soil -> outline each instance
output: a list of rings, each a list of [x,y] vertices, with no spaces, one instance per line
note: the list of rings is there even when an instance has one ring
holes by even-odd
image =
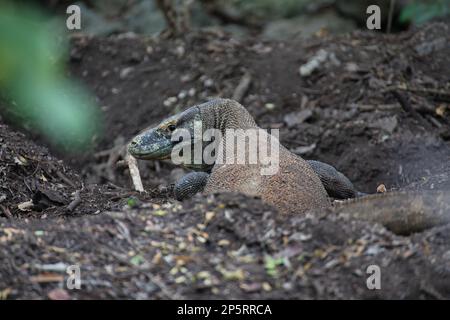
[[[280,141],[292,151],[307,159],[315,159],[332,164],[351,179],[359,190],[373,194],[381,182],[390,190],[448,189],[450,185],[450,69],[449,24],[433,23],[419,29],[393,35],[364,32],[335,37],[316,37],[303,42],[269,42],[256,39],[237,40],[222,32],[196,32],[179,39],[144,38],[126,34],[104,38],[72,37],[68,76],[79,80],[95,95],[104,117],[104,135],[97,139],[93,151],[83,154],[69,154],[53,148],[35,132],[22,133],[5,119],[0,120],[0,298],[64,298],[85,299],[108,298],[247,298],[252,299],[347,298],[450,298],[450,226],[442,226],[406,237],[393,234],[381,226],[336,216],[328,213],[280,218],[275,210],[256,199],[237,194],[223,194],[206,197],[199,195],[182,203],[172,199],[171,186],[185,171],[168,162],[139,161],[146,193],[140,194],[132,190],[128,169],[121,164],[123,146],[134,134],[172,114],[213,97],[232,97],[243,76],[249,74],[252,82],[242,101],[262,128],[280,128]],[[299,69],[322,48],[332,57],[308,77],[299,76]],[[80,290],[65,290],[66,267],[74,264],[81,266],[82,286]],[[379,265],[382,273],[381,290],[367,290],[368,265]]]

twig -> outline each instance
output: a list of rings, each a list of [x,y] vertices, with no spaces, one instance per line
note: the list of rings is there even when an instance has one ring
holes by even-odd
[[[395,91],[391,91],[394,97],[395,97],[402,107],[404,111],[412,115],[414,119],[415,119],[427,129],[431,129],[431,127],[427,121],[422,117],[420,115],[410,104],[408,100],[401,94],[397,91],[393,90]]]
[[[396,91],[406,91],[414,93],[421,95],[426,95],[431,96],[436,100],[444,101],[446,102],[450,102],[450,89],[428,88],[412,87],[404,85],[398,85],[396,86],[390,86],[385,89],[385,90],[389,92]]]
[[[137,164],[137,160],[127,152],[126,159],[135,190],[140,192],[144,192],[144,190],[142,182]]]
[[[233,94],[232,99],[236,101],[241,102],[242,100],[245,96],[250,86],[252,79],[250,73],[246,72],[242,77],[238,85],[235,89]]]
[[[80,197],[81,190],[77,190],[74,195],[74,199],[67,207],[67,211],[72,212],[77,206],[81,204],[81,195]]]
[[[388,34],[391,33],[392,23],[394,10],[395,8],[395,4],[396,0],[391,0],[390,3],[389,13],[388,18],[387,32]]]
[[[12,215],[8,207],[6,207],[2,205],[0,205],[0,207],[7,218],[10,219],[12,218]]]
[[[97,152],[94,156],[97,158],[100,158],[108,156],[106,163],[102,163],[96,166],[100,174],[104,175],[108,180],[112,182],[116,181],[116,177],[115,173],[116,165],[120,157],[125,157],[125,149],[126,145],[123,137],[119,136],[115,141],[113,147],[109,149]]]
[[[56,171],[57,176],[63,181],[70,186],[75,189],[77,188],[77,186],[61,172],[60,171]]]

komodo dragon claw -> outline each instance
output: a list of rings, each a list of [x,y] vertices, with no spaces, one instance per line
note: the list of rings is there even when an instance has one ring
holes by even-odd
[[[192,172],[183,176],[175,185],[174,191],[174,195],[175,199],[180,201],[191,198],[196,194],[203,191],[207,183],[208,178],[209,174],[205,172]]]

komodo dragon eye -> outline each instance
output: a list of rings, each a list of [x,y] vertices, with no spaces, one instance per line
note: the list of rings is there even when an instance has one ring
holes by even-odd
[[[170,124],[168,127],[169,131],[175,131],[176,127],[174,124]]]

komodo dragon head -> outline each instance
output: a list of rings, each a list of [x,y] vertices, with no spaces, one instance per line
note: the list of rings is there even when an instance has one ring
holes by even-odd
[[[202,141],[202,134],[195,135],[196,127],[201,126],[202,133],[209,129],[215,129],[223,131],[230,128],[242,128],[256,126],[254,120],[245,108],[235,101],[227,99],[215,99],[199,105],[193,106],[182,112],[172,116],[164,120],[154,128],[148,129],[133,138],[128,147],[130,154],[139,159],[154,160],[170,159],[175,146],[180,143],[189,144],[193,150],[195,144],[200,142],[202,145],[202,151],[210,142],[206,141]],[[181,164],[190,169],[204,171],[209,171],[213,166],[213,164],[199,163],[190,162]],[[190,141],[183,141],[183,139],[172,139],[179,129],[186,129],[189,133]],[[194,156],[194,151],[190,153]]]
[[[170,158],[174,146],[182,142],[183,141],[172,141],[172,136],[176,130],[183,129],[187,129],[192,137],[191,141],[186,141],[186,143],[193,143],[194,137],[194,133],[193,135],[195,121],[201,121],[199,108],[194,106],[178,114],[172,116],[164,120],[155,127],[146,130],[134,137],[128,146],[129,153],[138,159],[155,160],[161,160]]]

